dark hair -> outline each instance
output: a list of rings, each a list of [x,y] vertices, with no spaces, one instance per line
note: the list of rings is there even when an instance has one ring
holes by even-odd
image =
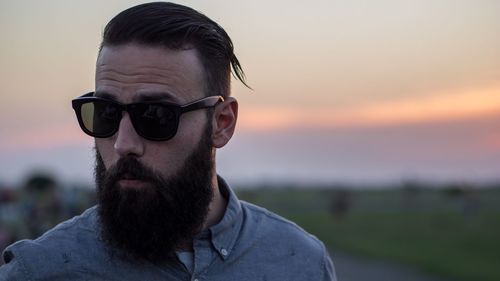
[[[220,95],[227,97],[230,93],[230,80],[231,66],[233,75],[247,87],[243,70],[234,52],[231,39],[221,26],[196,10],[182,5],[165,2],[153,2],[135,6],[123,11],[114,17],[105,27],[100,50],[105,46],[117,46],[130,43],[136,43],[148,46],[159,46],[177,50],[194,48],[198,53],[202,64],[205,70],[206,95]]]

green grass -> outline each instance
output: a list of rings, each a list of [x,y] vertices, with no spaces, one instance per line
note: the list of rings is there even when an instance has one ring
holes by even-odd
[[[369,191],[359,191],[349,194],[351,208],[344,216],[335,216],[329,211],[337,193],[330,191],[306,190],[261,190],[253,192],[243,192],[240,196],[257,204],[262,205],[292,220],[322,240],[330,249],[337,249],[360,255],[381,258],[411,265],[428,272],[461,280],[480,281],[500,281],[500,191],[484,190],[474,194],[477,205],[475,210],[464,214],[464,197],[451,195],[442,191],[424,190],[409,196],[407,192],[401,190]]]

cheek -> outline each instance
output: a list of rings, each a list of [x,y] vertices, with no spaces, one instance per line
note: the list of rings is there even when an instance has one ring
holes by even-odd
[[[179,124],[177,133],[174,139],[179,139],[184,142],[186,147],[190,150],[198,144],[201,139],[203,134],[205,133],[205,129],[208,121],[205,110],[196,110],[198,111],[189,112],[182,115]]]
[[[140,160],[143,164],[159,172],[165,176],[170,176],[177,172],[178,170],[183,164],[189,153],[188,146],[186,143],[184,143],[176,138],[174,138],[167,142],[163,143],[150,143],[146,147],[146,152]]]
[[[166,142],[152,142],[148,141],[146,145],[145,154],[143,157],[143,162],[149,166],[156,170],[161,170],[164,175],[167,176],[174,174],[180,168],[183,166],[186,160],[199,145],[206,125],[202,122],[197,122],[194,120],[186,120],[189,118],[181,119],[177,133],[175,137]]]
[[[114,150],[114,142],[109,139],[95,139],[95,148],[99,153],[100,154],[104,164],[107,170],[113,163],[114,159],[113,160]]]

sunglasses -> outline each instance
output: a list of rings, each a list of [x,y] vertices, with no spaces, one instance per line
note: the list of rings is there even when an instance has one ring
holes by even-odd
[[[91,92],[72,100],[72,106],[75,111],[81,129],[87,134],[93,137],[100,138],[105,138],[113,136],[118,130],[122,117],[122,112],[125,111],[129,114],[131,122],[138,135],[148,140],[157,141],[165,141],[174,137],[178,128],[180,115],[186,112],[213,107],[218,103],[224,101],[223,96],[209,96],[184,105],[180,105],[166,102],[143,102],[124,104],[111,100],[94,96],[94,92]]]

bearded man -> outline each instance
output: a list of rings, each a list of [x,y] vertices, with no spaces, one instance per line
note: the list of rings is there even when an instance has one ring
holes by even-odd
[[[6,265],[0,267],[0,280],[308,280],[336,280],[332,263],[323,244],[296,225],[264,209],[239,200],[226,182],[215,171],[215,151],[228,143],[235,129],[238,110],[238,103],[230,94],[231,68],[236,78],[245,84],[243,71],[233,51],[233,45],[227,33],[216,23],[197,11],[177,4],[156,2],[136,6],[123,11],[111,20],[105,28],[96,64],[95,90],[71,101],[80,126],[86,134],[95,138],[95,173],[98,204],[76,217],[60,224],[37,239],[20,241],[7,248],[2,255]]]

